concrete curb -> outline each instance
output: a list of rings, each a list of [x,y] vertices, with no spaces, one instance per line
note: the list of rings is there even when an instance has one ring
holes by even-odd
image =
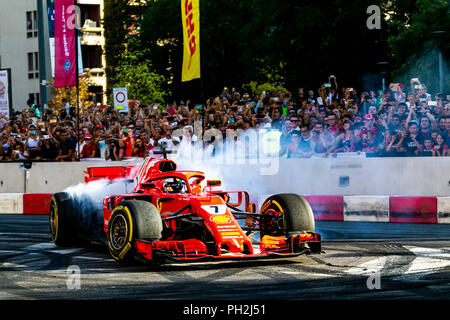
[[[29,215],[48,214],[49,210],[50,202],[53,194],[49,193],[4,193],[0,195],[0,214],[18,214]]]

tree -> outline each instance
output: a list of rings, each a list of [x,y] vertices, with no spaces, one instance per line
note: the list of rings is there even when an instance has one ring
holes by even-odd
[[[77,105],[77,96],[76,87],[64,87],[58,88],[54,87],[54,80],[50,80],[49,84],[51,87],[51,92],[52,100],[48,101],[47,104],[51,110],[58,110],[62,108],[62,99],[66,98],[70,105],[75,106]],[[83,112],[83,110],[88,104],[92,103],[90,98],[94,95],[88,91],[89,86],[92,85],[87,76],[82,76],[84,77],[79,77],[79,100],[80,112]]]
[[[356,87],[363,75],[375,67],[377,61],[386,55],[385,40],[379,30],[369,30],[366,26],[366,10],[369,5],[382,3],[381,1],[365,0],[358,1],[342,0],[329,1],[321,0],[251,0],[247,1],[233,0],[218,0],[214,1],[200,1],[200,40],[203,86],[206,92],[213,95],[225,86],[239,88],[244,84],[253,81],[260,83],[272,81],[280,82],[291,90],[301,87],[318,88],[326,81],[331,72],[337,76],[341,84],[346,84]],[[180,0],[159,0],[149,4],[141,22],[141,35],[143,45],[148,48],[155,66],[169,78],[173,79],[171,90],[178,96],[190,93],[185,89],[190,84],[180,82],[182,54],[182,36]]]
[[[419,77],[423,83],[428,85],[429,92],[437,92],[439,88],[438,81],[437,51],[442,50],[445,62],[447,61],[450,54],[450,18],[447,0],[419,0],[411,1],[401,0],[392,2],[392,4],[385,9],[391,10],[393,15],[388,24],[390,36],[389,39],[389,44],[392,54],[392,75],[394,80],[409,84],[409,79],[413,77]],[[450,91],[449,65],[447,64],[445,73],[446,92]],[[432,32],[441,30],[448,33],[433,39]]]
[[[144,57],[145,50],[142,52],[132,53],[127,51],[121,55],[121,62],[115,69],[116,76],[112,83],[112,87],[127,87],[129,98],[138,100],[144,104],[151,104],[157,102],[163,104],[170,93],[165,88],[167,82],[164,76],[158,74],[153,71],[152,63]]]
[[[107,86],[107,95],[110,96],[112,86],[111,85],[110,80],[114,80],[116,76],[116,67],[121,63],[121,55],[127,48],[131,40],[137,36],[135,31],[137,21],[142,12],[146,7],[146,1],[128,0],[104,0],[104,15],[103,22],[105,42],[105,55],[106,65],[105,70],[108,81]]]

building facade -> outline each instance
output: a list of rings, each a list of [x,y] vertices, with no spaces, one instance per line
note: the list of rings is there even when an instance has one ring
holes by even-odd
[[[102,23],[104,11],[104,0],[78,0],[78,4],[81,16],[80,19],[81,28],[80,33],[81,39],[81,49],[83,61],[83,69],[84,75],[89,77],[90,86],[88,91],[94,94],[94,102],[104,104],[106,103],[106,98],[105,93],[106,87],[105,60],[104,49],[105,41]]]
[[[26,107],[26,103],[29,98],[33,98],[36,102],[40,102],[41,98],[40,89],[40,75],[39,70],[40,66],[39,51],[38,9],[36,0],[17,0],[13,1],[2,1],[2,7],[0,11],[0,68],[11,68],[11,74],[12,106],[14,111],[19,111]]]
[[[33,98],[35,103],[43,104],[52,99],[48,82],[52,77],[51,59],[48,27],[47,0],[16,0],[12,1],[2,1],[2,7],[0,11],[0,69],[5,68],[11,69],[11,82],[13,111],[19,111],[27,107],[26,103],[28,99]],[[94,103],[106,104],[106,97],[104,93],[106,89],[105,60],[104,51],[104,34],[102,25],[104,0],[76,0],[80,15],[80,38],[83,63],[83,74],[89,77],[89,91],[94,94]]]

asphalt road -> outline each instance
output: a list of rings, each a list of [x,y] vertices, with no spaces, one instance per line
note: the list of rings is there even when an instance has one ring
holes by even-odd
[[[0,299],[150,299],[214,300],[281,299],[418,299],[450,299],[450,225],[427,225],[343,222],[316,222],[316,230],[324,235],[323,248],[326,252],[319,255],[304,255],[296,258],[245,262],[226,262],[166,265],[157,267],[140,264],[124,267],[111,259],[105,247],[96,244],[81,248],[58,248],[50,240],[47,216],[24,216],[0,215]]]

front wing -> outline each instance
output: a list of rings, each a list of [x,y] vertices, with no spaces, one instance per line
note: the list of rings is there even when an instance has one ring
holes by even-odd
[[[252,249],[253,252],[235,253],[211,254],[211,250],[202,242],[196,239],[190,239],[179,241],[172,240],[166,241],[162,241],[136,240],[136,247],[138,255],[146,260],[159,261],[164,260],[192,262],[201,261],[239,260],[263,259],[289,257],[293,257],[305,254],[321,252],[321,238],[319,234],[309,232],[307,233],[295,233],[284,236],[275,237],[266,235],[262,238],[259,244],[259,249]]]

